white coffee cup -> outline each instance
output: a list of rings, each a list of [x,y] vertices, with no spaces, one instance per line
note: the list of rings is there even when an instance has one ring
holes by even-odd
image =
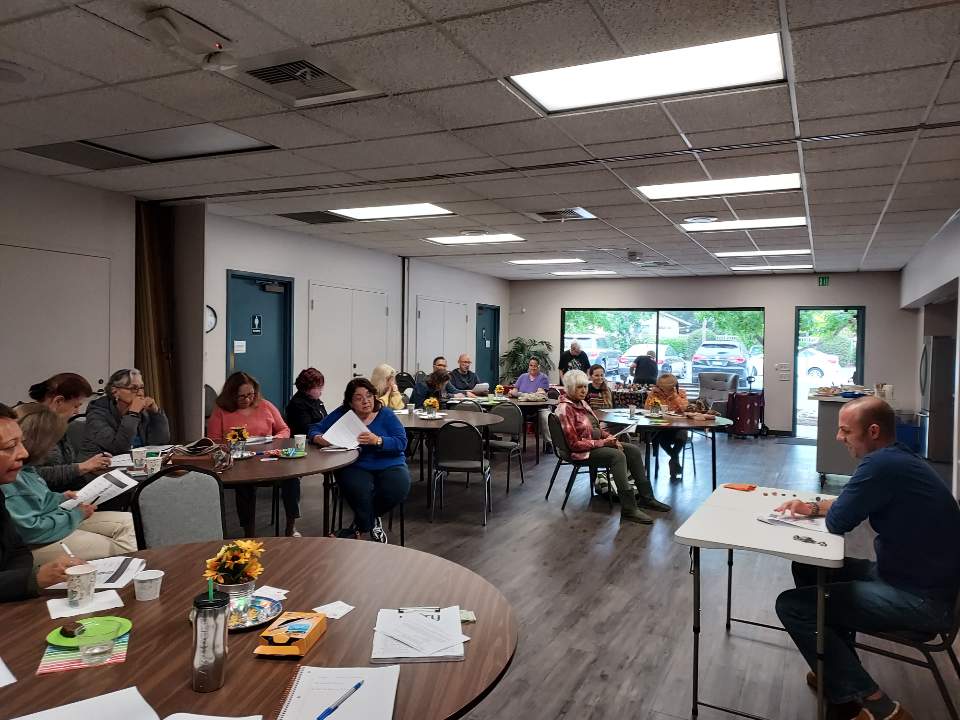
[[[295,448],[299,451],[305,451],[306,449],[307,436],[304,434],[294,435]]]
[[[145,463],[145,469],[148,475],[151,475],[160,471],[163,461],[162,457],[147,457]]]
[[[65,571],[67,578],[68,603],[70,607],[84,607],[92,602],[95,590],[97,573],[94,566],[86,564],[68,567]]]
[[[635,417],[637,408],[635,404],[631,404],[629,405],[628,406],[629,416],[631,419]]]
[[[162,580],[165,572],[161,570],[144,570],[134,575],[134,587],[136,600],[141,601],[152,601],[159,597]]]
[[[134,448],[130,451],[134,469],[144,469],[147,455],[146,449],[141,447],[142,448]]]

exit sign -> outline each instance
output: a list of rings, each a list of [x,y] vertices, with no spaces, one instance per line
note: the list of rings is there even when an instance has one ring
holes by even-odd
[[[829,282],[830,278],[826,275],[818,276],[818,287],[825,287],[829,286]]]

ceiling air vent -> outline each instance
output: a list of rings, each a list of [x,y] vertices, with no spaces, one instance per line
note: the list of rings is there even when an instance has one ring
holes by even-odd
[[[244,59],[237,67],[220,71],[225,75],[254,89],[278,99],[291,107],[304,107],[345,101],[379,94],[378,89],[323,56],[317,50],[299,49]]]
[[[325,211],[308,211],[310,212],[287,213],[280,213],[278,216],[309,224],[321,224],[336,223],[355,222],[354,220]]]
[[[542,223],[553,222],[561,222],[592,219],[596,217],[581,207],[574,207],[557,210],[523,213],[530,218]]]
[[[627,256],[628,262],[642,269],[653,268],[661,268],[675,265],[676,263],[667,259],[661,258],[651,259],[653,258],[644,258],[634,251],[628,251]]]

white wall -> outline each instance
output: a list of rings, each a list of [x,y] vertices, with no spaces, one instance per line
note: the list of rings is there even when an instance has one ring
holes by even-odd
[[[134,356],[135,200],[129,196],[0,168],[0,244],[106,258],[110,261],[109,284],[109,318],[102,318],[110,327],[109,354],[109,371],[133,366]],[[78,302],[78,298],[59,294],[56,278],[37,277],[37,298],[47,309]],[[66,342],[60,354],[63,359],[62,371],[70,371],[71,346]],[[41,378],[32,377],[23,381],[34,382]],[[4,297],[0,287],[0,304]],[[95,386],[97,378],[89,378]]]
[[[216,310],[219,320],[216,329],[204,336],[204,381],[219,391],[226,376],[226,270],[233,270],[290,277],[294,278],[294,300],[293,377],[308,364],[308,326],[309,286],[311,282],[386,292],[388,298],[389,324],[388,363],[399,367],[400,344],[401,262],[398,257],[327,241],[308,235],[250,223],[208,213],[206,219],[204,276],[205,302]],[[341,389],[330,388],[327,393],[332,398],[338,397]],[[331,322],[342,322],[343,318],[331,318]]]
[[[418,295],[431,299],[467,304],[467,326],[466,347],[459,352],[469,352],[476,362],[476,304],[500,306],[500,353],[504,351],[510,336],[508,317],[510,301],[510,283],[505,280],[439,265],[413,258],[410,262],[408,301],[408,338],[406,346],[406,367],[411,373],[416,363],[416,305]],[[456,357],[447,357],[448,365],[452,368],[456,362]],[[434,354],[441,354],[444,350],[440,348]]]
[[[902,306],[918,307],[925,302],[929,302],[941,287],[960,277],[960,212],[958,212],[945,227],[918,252],[902,270],[902,278],[900,300]]]
[[[792,425],[793,381],[778,381],[772,369],[776,363],[787,362],[793,367],[795,306],[864,305],[866,309],[864,380],[867,385],[882,382],[894,383],[898,406],[915,410],[918,398],[916,384],[919,350],[916,342],[918,318],[915,311],[900,309],[899,277],[898,273],[848,273],[831,275],[829,287],[819,288],[813,275],[793,275],[758,277],[678,278],[657,278],[634,280],[517,281],[511,283],[510,329],[513,334],[550,340],[554,345],[555,362],[560,353],[560,308],[565,307],[620,308],[693,308],[760,307],[765,309],[766,423],[772,430],[790,430]]]

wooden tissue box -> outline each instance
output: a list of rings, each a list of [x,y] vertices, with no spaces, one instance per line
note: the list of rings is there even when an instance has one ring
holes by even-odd
[[[259,644],[254,650],[254,654],[272,656],[288,656],[303,657],[325,632],[327,625],[327,618],[325,614],[313,612],[284,612],[265,630],[258,637]],[[302,622],[310,622],[310,628],[305,632],[288,632],[287,627]]]

